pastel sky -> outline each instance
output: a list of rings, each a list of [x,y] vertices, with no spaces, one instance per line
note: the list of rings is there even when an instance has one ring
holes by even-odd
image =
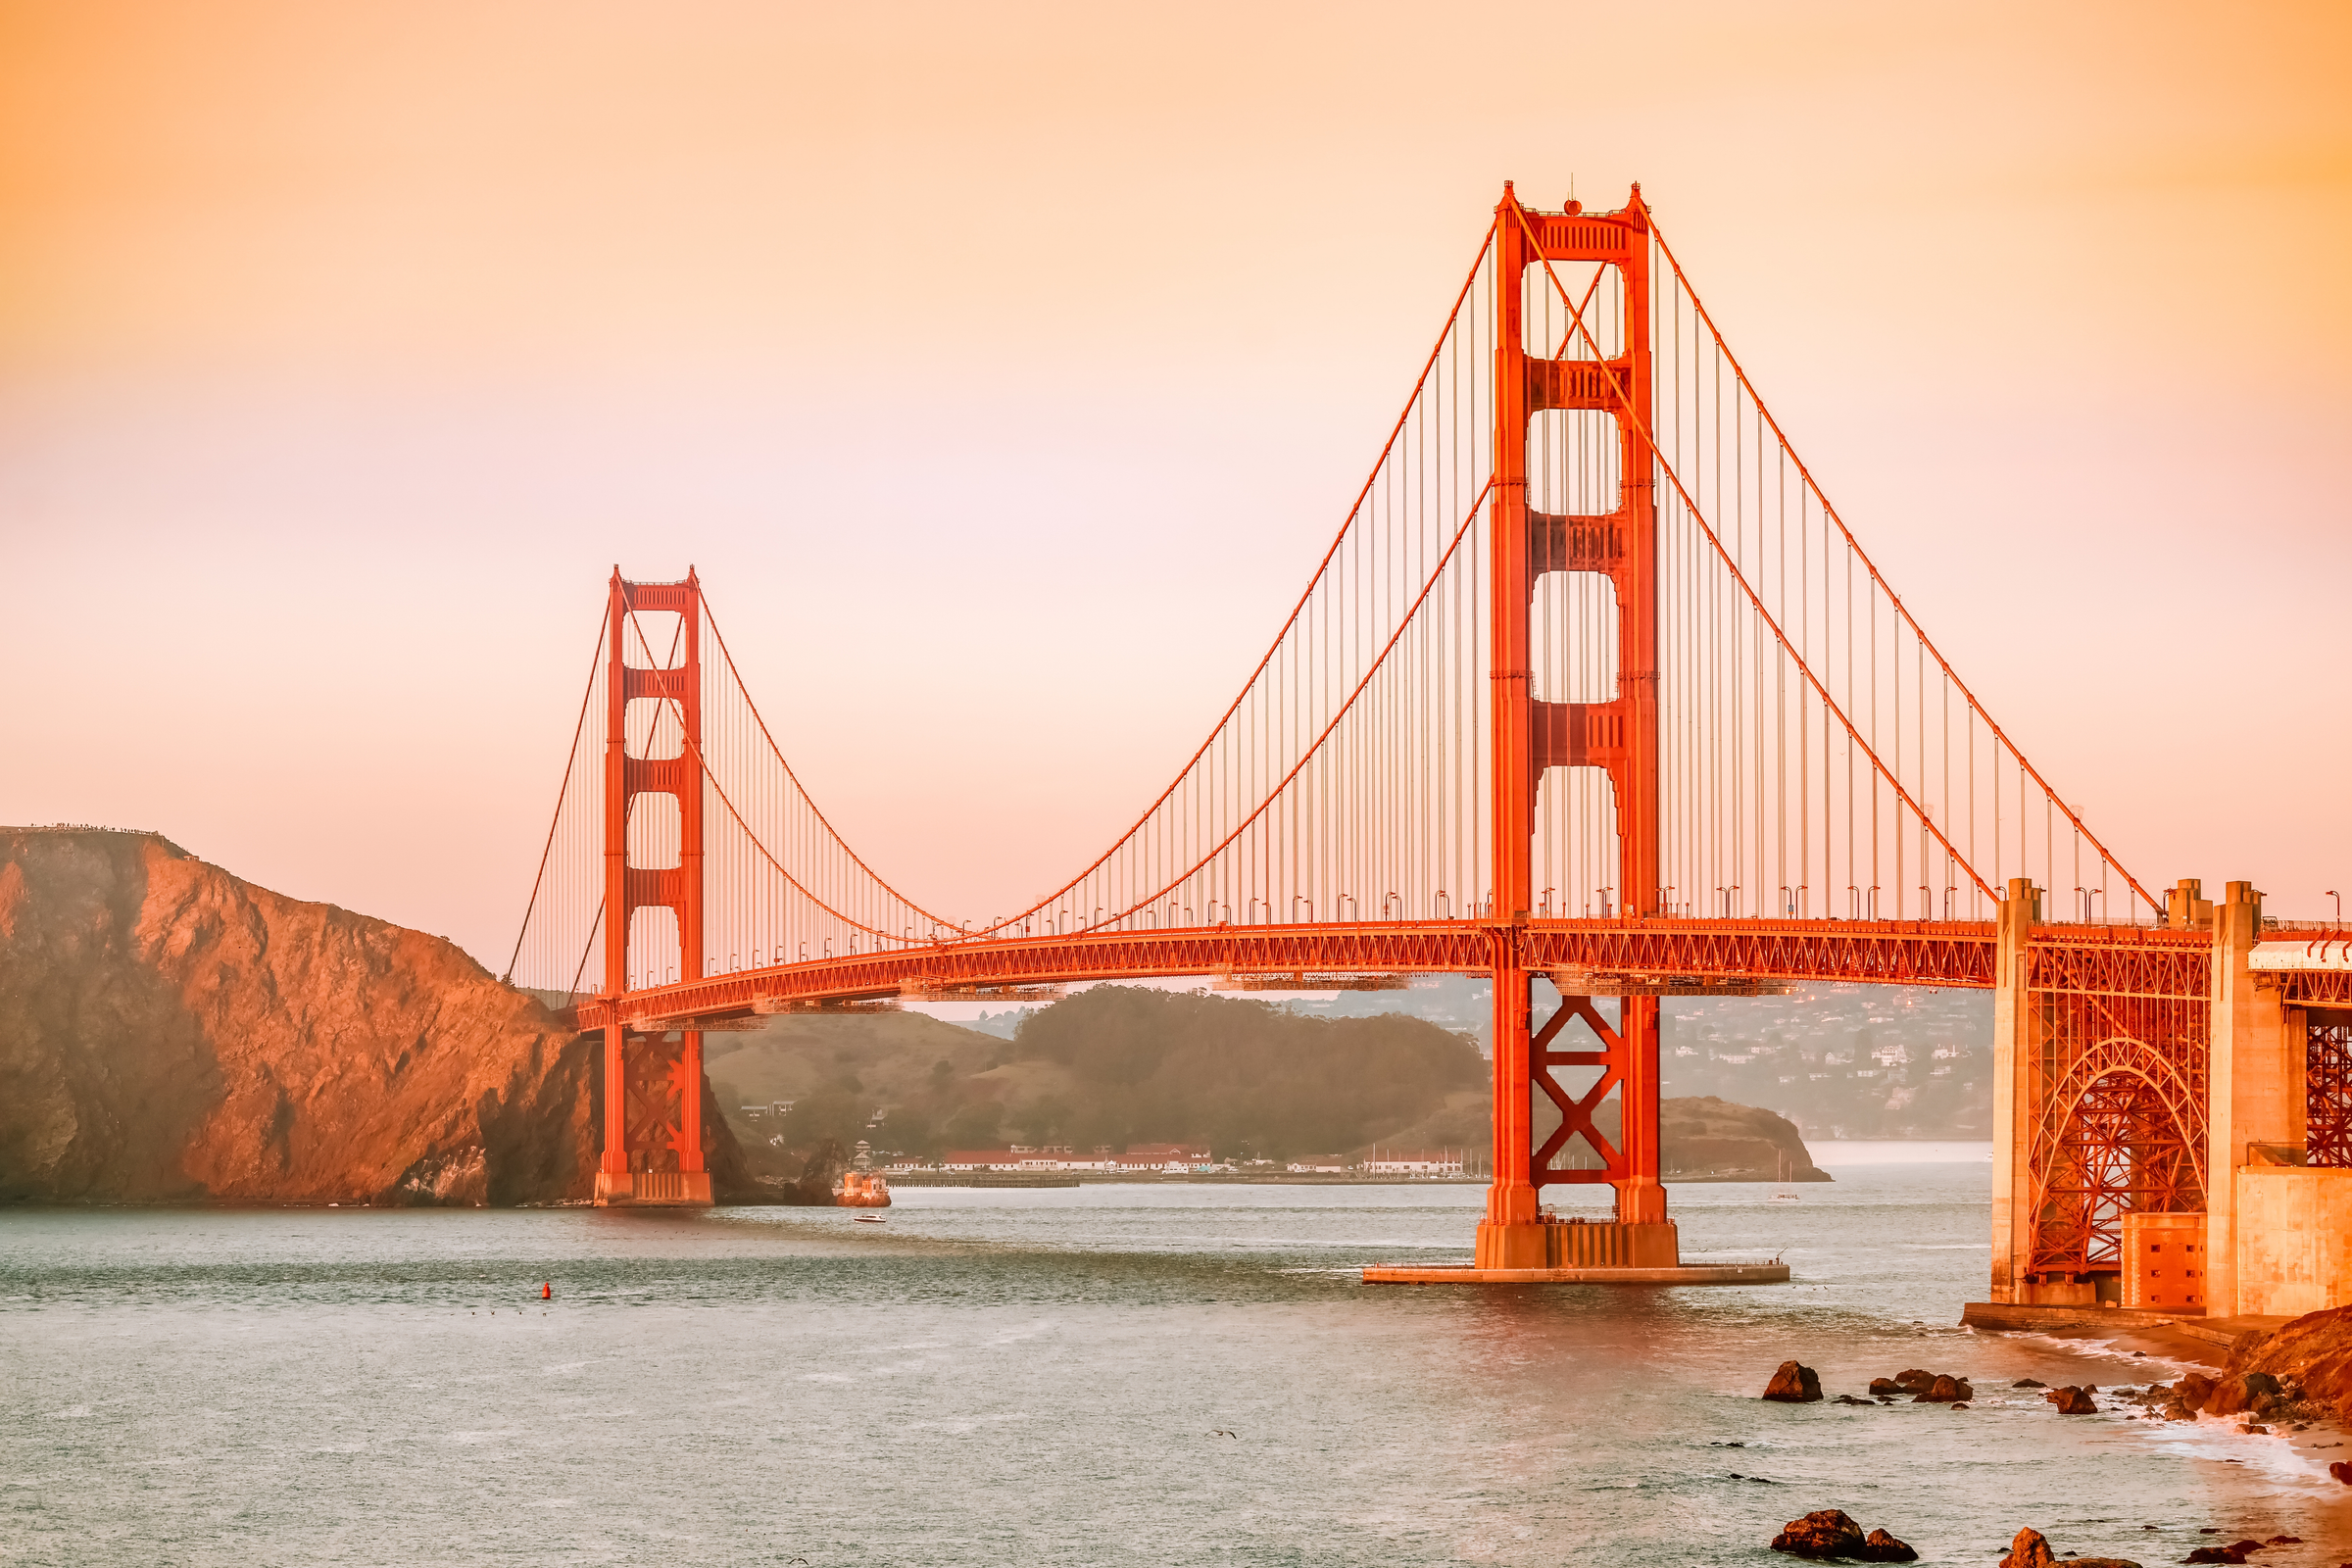
[[[2000,721],[2143,880],[2253,878],[2285,915],[2323,917],[2352,877],[2345,598],[2352,587],[2352,11],[2325,5],[1193,5],[216,3],[0,2],[0,648],[11,671],[0,819],[149,826],[261,883],[450,935],[498,967],[514,935],[590,657],[605,575],[703,575],[754,689],[809,787],[878,868],[936,907],[984,916],[1050,886],[1107,842],[1189,753],[1302,583],[1396,411],[1506,176],[1534,202],[1615,206],[1638,178],[1720,320],[1831,495]]]

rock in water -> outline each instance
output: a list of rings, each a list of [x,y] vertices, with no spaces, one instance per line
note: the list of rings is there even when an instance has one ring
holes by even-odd
[[[1893,1380],[1899,1392],[1917,1395],[1933,1385],[1936,1375],[1923,1369],[1912,1368],[1899,1372]]]
[[[2015,1537],[2009,1553],[2000,1559],[1998,1568],[2059,1568],[2059,1561],[2040,1533],[2028,1527],[2020,1530]]]
[[[1812,1559],[1862,1556],[1866,1545],[1864,1534],[1856,1522],[1840,1509],[1812,1511],[1799,1519],[1788,1522],[1770,1544],[1771,1549]]]
[[[1868,1392],[1872,1396],[1890,1396],[1904,1392],[1900,1385],[1893,1379],[1884,1378],[1875,1378],[1869,1383]]]
[[[1820,1400],[1823,1396],[1816,1372],[1793,1359],[1781,1364],[1761,1396],[1763,1399],[1785,1402],[1810,1402]]]
[[[2012,1383],[2012,1388],[2019,1389],[2045,1389],[2049,1386],[2038,1380],[2031,1378],[2025,1378]]]
[[[1934,1402],[1946,1403],[1973,1399],[1973,1391],[1967,1383],[1949,1375],[1938,1375],[1921,1392],[1915,1395],[1915,1402]]]
[[[2051,1391],[2043,1396],[2056,1407],[2058,1414],[2067,1415],[2097,1413],[2098,1407],[2086,1392],[2081,1388],[2069,1386]]]
[[[1917,1560],[1918,1552],[1882,1527],[1870,1532],[1856,1556],[1862,1560],[1877,1562],[1908,1562]]]
[[[2182,1375],[2176,1386],[2176,1393],[2181,1403],[2192,1413],[2200,1409],[2213,1393],[2216,1385],[2212,1379],[2199,1373],[2189,1372]]]
[[[2352,1486],[2352,1463],[2337,1461],[2328,1464],[2328,1474],[2339,1483]]]

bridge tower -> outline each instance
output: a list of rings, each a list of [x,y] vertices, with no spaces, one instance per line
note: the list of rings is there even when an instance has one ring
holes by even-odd
[[[595,1190],[598,1204],[709,1204],[712,1194],[703,1150],[703,1042],[700,1030],[683,1030],[673,1051],[659,1028],[630,1037],[622,1001],[635,978],[649,984],[699,977],[705,972],[701,595],[694,571],[679,583],[631,583],[615,567],[609,588],[604,805],[605,997],[612,999],[604,1032],[603,1152]],[[674,922],[677,972],[632,974],[632,961],[666,968],[668,946],[655,930],[639,931],[637,914],[666,909]],[[666,612],[679,616],[671,649],[649,646],[638,616]],[[637,821],[636,805],[645,796],[674,801],[674,833],[651,813]],[[659,861],[675,843],[673,864],[631,864],[632,821],[640,854]],[[631,647],[644,662],[631,663]]]
[[[1660,913],[1656,508],[1648,444],[1652,414],[1650,221],[1637,184],[1619,213],[1539,213],[1522,207],[1507,184],[1495,217],[1494,489],[1491,506],[1493,867],[1494,1178],[1476,1245],[1480,1268],[1528,1268],[1590,1260],[1671,1267],[1679,1259],[1658,1170],[1658,999],[1626,996],[1612,1027],[1585,996],[1570,996],[1538,1027],[1523,939],[1534,901],[1533,844],[1538,791],[1548,769],[1601,768],[1613,795],[1620,868],[1616,914],[1631,919]],[[1618,612],[1616,696],[1600,703],[1553,702],[1535,694],[1531,619],[1540,576],[1551,571],[1599,573],[1610,579]],[[1529,494],[1531,423],[1552,410],[1601,412],[1615,423],[1619,483],[1614,510],[1590,516],[1534,511]],[[1530,285],[1549,287],[1544,262],[1596,264],[1616,270],[1624,303],[1622,342],[1611,360],[1594,321],[1589,339],[1572,325],[1558,359],[1528,352],[1525,303]],[[1579,1227],[1577,1256],[1562,1256],[1562,1228],[1541,1221],[1541,1188],[1550,1184],[1603,1181],[1616,1188],[1616,1227]],[[1540,1149],[1533,1146],[1532,1095],[1540,1090],[1560,1109],[1561,1124]],[[1592,1118],[1613,1088],[1621,1095],[1621,1147],[1611,1147]],[[1553,1162],[1580,1136],[1600,1158],[1601,1169],[1567,1169]],[[1574,1091],[1553,1076],[1556,1069],[1600,1069],[1592,1083]],[[1561,1035],[1578,1018],[1593,1038],[1573,1050]]]

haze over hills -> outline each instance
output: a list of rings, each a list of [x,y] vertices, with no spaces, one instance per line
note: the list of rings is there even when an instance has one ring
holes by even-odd
[[[795,1102],[780,1131],[794,1148],[831,1137],[922,1154],[1014,1143],[1119,1149],[1143,1142],[1206,1141],[1222,1155],[1279,1159],[1351,1152],[1375,1141],[1424,1140],[1458,1147],[1485,1139],[1486,1068],[1469,1040],[1413,1017],[1309,1020],[1260,1003],[1136,987],[1099,986],[1030,1015],[1012,1040],[1001,1040],[912,1014],[785,1016],[761,1034],[708,1037],[706,1060],[723,1104]]]
[[[950,1151],[1021,1146],[1121,1151],[1137,1143],[1205,1143],[1219,1159],[1353,1159],[1375,1151],[1458,1150],[1479,1166],[1492,1150],[1489,1069],[1469,1037],[1403,1014],[1312,1019],[1264,1001],[1104,984],[1026,1014],[1008,1040],[909,1013],[782,1015],[759,1033],[707,1036],[706,1051],[715,1092],[747,1144],[766,1140],[785,1152],[863,1140],[881,1154],[932,1158]],[[1795,1128],[1771,1112],[1700,1096],[1670,1099],[1660,1110],[1666,1169],[1684,1179],[1821,1179]],[[1615,1101],[1596,1119],[1605,1137],[1617,1136]],[[745,1110],[790,1102],[781,1118]]]
[[[1983,991],[1805,983],[1785,996],[1753,998],[1669,998],[1662,1001],[1661,1083],[1669,1097],[1707,1097],[1771,1109],[1813,1138],[1984,1139],[1991,1137],[1990,994]],[[1470,1036],[1487,1052],[1491,1014],[1489,981],[1447,974],[1420,978],[1401,990],[1330,993],[1315,997],[1287,997],[1275,1004],[1302,1017],[1335,1019],[1401,1012]],[[1009,1040],[1034,1007],[989,1013],[964,1026]]]

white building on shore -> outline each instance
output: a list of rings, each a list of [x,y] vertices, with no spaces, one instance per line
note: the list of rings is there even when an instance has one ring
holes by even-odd
[[[1067,1146],[1012,1146],[998,1149],[954,1151],[943,1153],[935,1163],[906,1158],[889,1168],[901,1171],[937,1169],[955,1172],[1151,1173],[1173,1174],[1207,1172],[1226,1168],[1217,1165],[1206,1146],[1135,1145],[1123,1153],[1113,1154],[1105,1145],[1084,1154]]]
[[[1436,1177],[1447,1176],[1458,1177],[1464,1174],[1463,1151],[1412,1151],[1376,1150],[1371,1159],[1365,1162],[1364,1168],[1368,1174]]]

